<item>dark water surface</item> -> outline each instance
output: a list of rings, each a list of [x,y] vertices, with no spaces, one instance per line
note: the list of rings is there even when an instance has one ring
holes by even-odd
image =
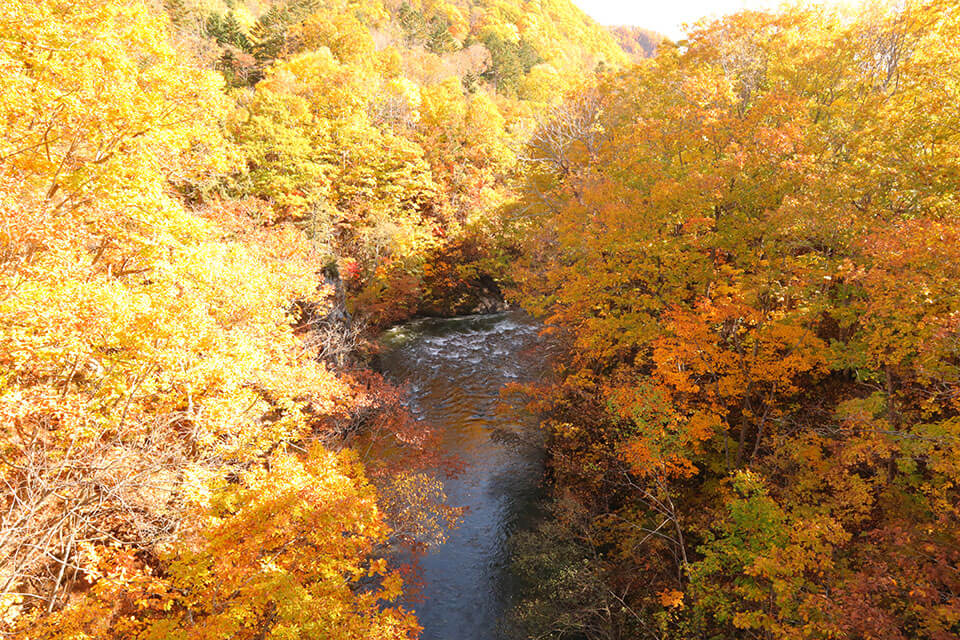
[[[543,462],[532,417],[504,406],[499,393],[504,384],[537,380],[546,372],[545,352],[538,343],[538,325],[524,314],[510,313],[443,320],[420,320],[388,331],[383,338],[389,352],[381,357],[381,367],[394,381],[408,385],[413,412],[441,431],[444,451],[456,454],[467,464],[462,474],[445,482],[450,505],[468,507],[459,527],[451,532],[446,543],[430,550],[422,562],[424,586],[423,601],[410,604],[424,627],[423,640],[489,640],[516,637],[502,622],[512,595],[507,540],[511,533],[531,522],[538,501]]]

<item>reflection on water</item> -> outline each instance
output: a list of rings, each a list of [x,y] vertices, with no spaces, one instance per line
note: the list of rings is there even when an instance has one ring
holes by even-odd
[[[509,535],[528,521],[536,504],[543,461],[540,449],[529,444],[536,441],[536,429],[529,416],[504,407],[498,393],[505,383],[534,381],[545,372],[543,350],[538,348],[538,326],[523,314],[509,313],[447,320],[420,320],[389,331],[383,338],[389,351],[380,359],[384,372],[409,388],[413,412],[442,431],[442,448],[461,457],[467,468],[459,477],[445,482],[450,505],[468,507],[460,526],[450,533],[447,543],[431,550],[423,560],[424,601],[412,604],[424,629],[424,640],[491,640],[511,637],[501,622],[511,595],[506,544]]]

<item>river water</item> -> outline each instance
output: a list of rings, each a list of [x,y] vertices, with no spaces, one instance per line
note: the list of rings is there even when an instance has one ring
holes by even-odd
[[[444,482],[450,505],[467,507],[459,526],[450,533],[446,542],[429,550],[421,562],[424,587],[421,601],[410,603],[423,627],[423,640],[494,640],[518,637],[503,621],[513,595],[507,541],[512,532],[529,524],[535,516],[543,465],[534,418],[501,402],[500,389],[509,382],[532,382],[546,373],[545,351],[538,342],[538,325],[524,314],[508,313],[441,320],[419,320],[388,331],[383,338],[387,351],[381,357],[381,368],[391,379],[408,387],[412,412],[440,431],[443,452],[455,454],[466,464],[463,473]]]

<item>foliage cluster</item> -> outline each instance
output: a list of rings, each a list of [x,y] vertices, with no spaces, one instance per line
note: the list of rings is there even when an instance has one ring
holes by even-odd
[[[380,326],[424,310],[418,302],[432,291],[449,291],[449,299],[429,308],[458,307],[457,299],[476,299],[492,292],[476,289],[476,281],[433,282],[428,262],[465,243],[483,244],[478,256],[485,259],[497,253],[491,230],[498,208],[506,201],[517,166],[516,152],[541,111],[597,65],[620,65],[627,59],[612,37],[566,0],[520,5],[510,2],[420,2],[346,1],[232,2],[219,7],[179,0],[169,8],[176,17],[179,38],[207,54],[235,88],[227,128],[242,154],[243,164],[215,187],[232,197],[251,196],[269,202],[275,220],[297,223],[330,258],[349,264],[352,300]]]
[[[698,26],[681,46],[661,44],[656,59],[609,77],[565,103],[534,133],[527,154],[527,195],[514,217],[525,238],[527,267],[515,296],[567,340],[570,350],[562,382],[540,397],[551,439],[552,469],[563,499],[554,522],[530,557],[544,557],[558,538],[568,540],[570,570],[597,584],[592,598],[565,587],[520,611],[542,638],[955,638],[960,632],[960,350],[960,215],[960,82],[960,9],[955,0],[930,0],[851,12],[797,8],[774,13],[749,12]]]

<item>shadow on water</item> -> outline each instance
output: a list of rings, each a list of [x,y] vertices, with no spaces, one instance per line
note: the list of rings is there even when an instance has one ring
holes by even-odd
[[[509,571],[508,538],[516,531],[529,525],[538,514],[543,455],[534,418],[504,405],[499,392],[507,383],[536,381],[547,373],[546,355],[538,336],[539,324],[520,312],[439,320],[421,319],[388,331],[381,340],[386,348],[378,360],[383,373],[409,389],[412,412],[441,431],[441,448],[459,457],[466,465],[463,473],[445,482],[450,505],[468,507],[459,527],[451,532],[446,543],[430,550],[421,562],[424,585],[422,601],[411,604],[424,628],[423,640],[498,640],[518,637],[502,623],[515,591]]]

